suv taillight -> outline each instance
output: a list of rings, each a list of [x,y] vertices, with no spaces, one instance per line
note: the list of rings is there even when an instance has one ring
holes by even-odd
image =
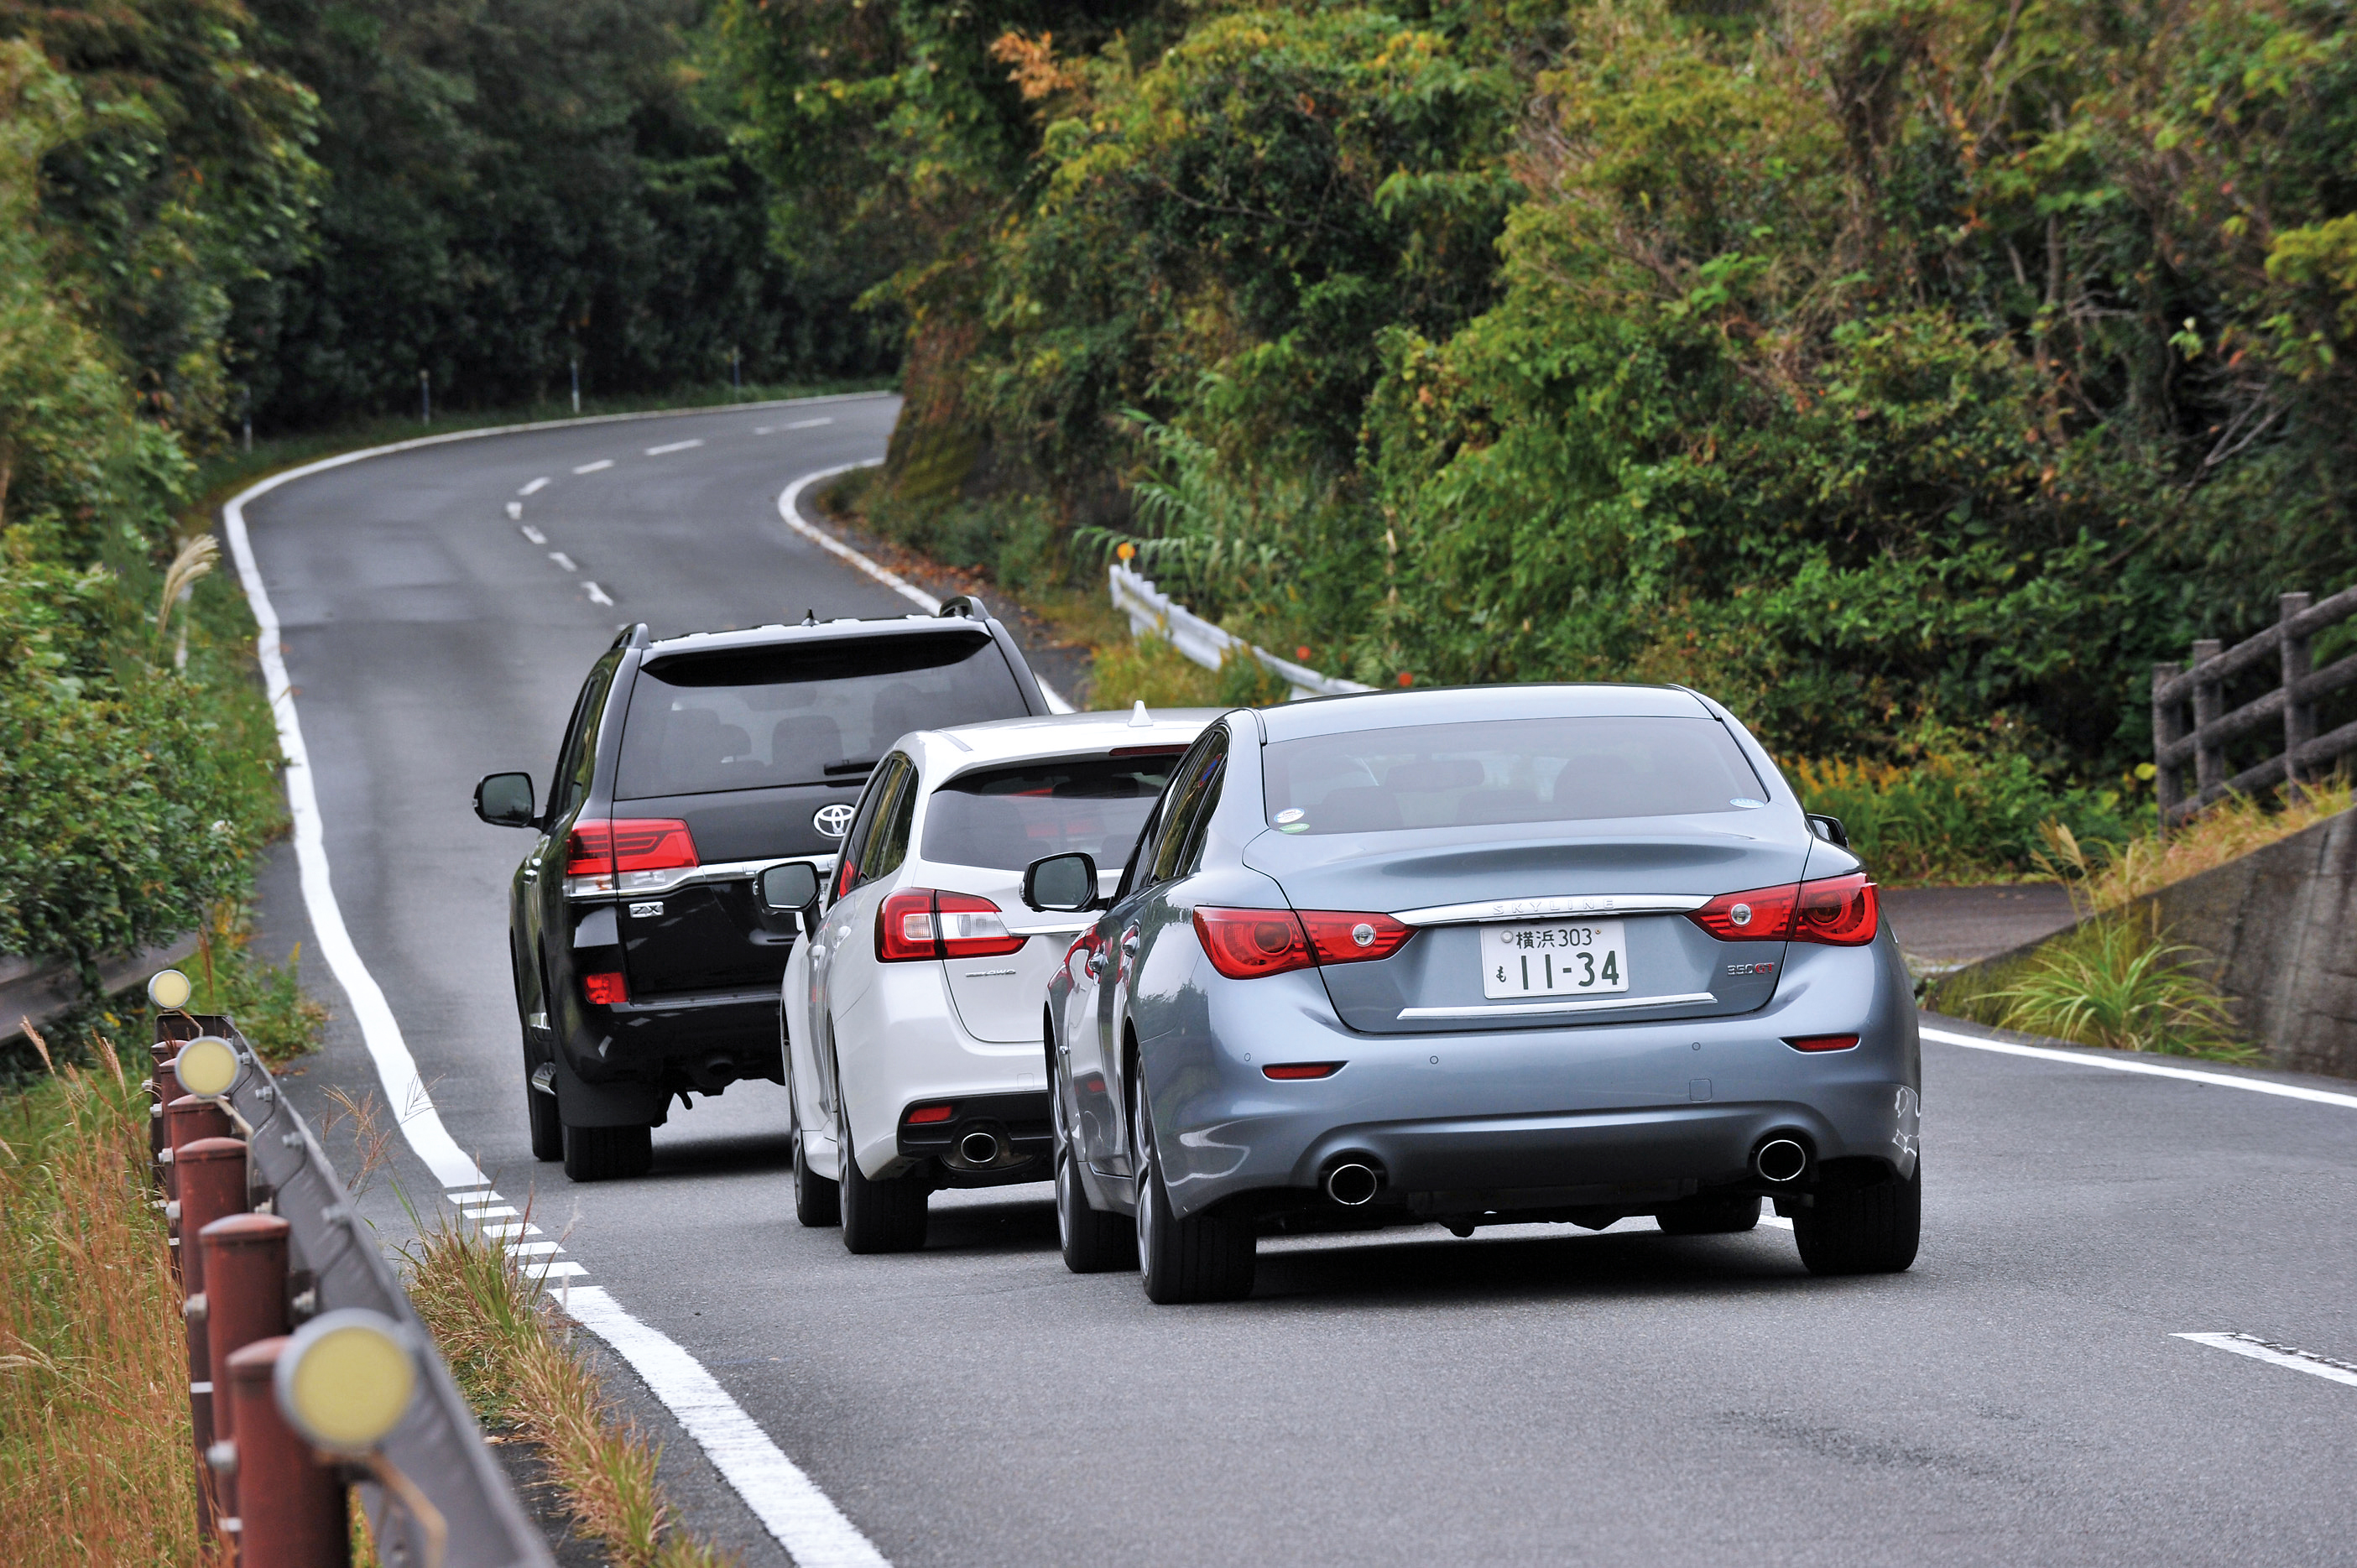
[[[1725,941],[1791,940],[1833,945],[1865,945],[1873,940],[1878,929],[1878,890],[1863,873],[1719,896],[1687,917],[1716,939]]]
[[[566,892],[574,896],[607,894],[667,886],[673,878],[665,874],[697,867],[701,862],[687,823],[674,819],[589,819],[576,822],[566,843]]]
[[[878,909],[875,948],[879,961],[888,962],[1002,956],[1020,950],[1028,938],[1008,932],[999,906],[978,896],[926,889],[909,889],[888,896]]]

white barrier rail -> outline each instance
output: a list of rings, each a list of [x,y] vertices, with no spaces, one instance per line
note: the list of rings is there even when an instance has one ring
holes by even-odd
[[[1190,660],[1216,671],[1233,650],[1243,649],[1265,667],[1288,682],[1291,698],[1352,693],[1373,690],[1363,684],[1326,675],[1248,643],[1180,606],[1131,567],[1117,562],[1109,566],[1110,591],[1114,607],[1126,615],[1134,636],[1150,634],[1164,638]]]

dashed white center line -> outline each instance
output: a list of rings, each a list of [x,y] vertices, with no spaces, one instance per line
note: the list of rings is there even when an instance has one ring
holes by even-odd
[[[2271,1342],[2244,1333],[2179,1333],[2173,1337],[2357,1388],[2357,1364]]]
[[[568,572],[575,572],[578,570],[576,564],[563,551],[551,551],[548,557]]]
[[[577,476],[591,474],[614,467],[614,461],[610,459],[601,459],[575,467],[570,471]]]
[[[540,477],[533,479],[520,489],[519,494],[527,497],[535,493],[552,482],[549,477]]]
[[[520,528],[520,532],[529,542],[536,545],[545,545],[547,542],[546,536],[540,531],[526,523]]]
[[[522,513],[522,507],[520,501],[511,500],[505,503],[506,514],[512,520],[520,520]]]
[[[644,454],[651,456],[665,455],[701,446],[705,443],[701,439],[689,439],[646,448]]]
[[[834,422],[832,416],[823,416],[789,423],[778,428],[787,431],[803,430],[831,424]]]
[[[594,581],[587,581],[584,585],[590,601],[600,606],[611,607],[616,602]]]

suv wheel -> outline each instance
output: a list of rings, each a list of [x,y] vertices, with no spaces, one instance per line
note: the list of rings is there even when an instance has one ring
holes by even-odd
[[[837,1134],[841,1230],[846,1250],[857,1255],[920,1251],[926,1240],[929,1192],[920,1170],[885,1180],[869,1180],[860,1170],[853,1153],[839,1075],[837,1080]]]
[[[581,1127],[565,1124],[562,1130],[564,1170],[569,1178],[579,1183],[644,1176],[651,1165],[651,1128],[646,1125]]]
[[[1134,1098],[1132,1145],[1138,1168],[1135,1240],[1146,1294],[1157,1305],[1236,1300],[1250,1295],[1256,1266],[1256,1237],[1251,1224],[1219,1216],[1199,1215],[1181,1219],[1174,1215],[1151,1136],[1142,1085]]]
[[[1792,1215],[1795,1237],[1802,1261],[1813,1274],[1828,1275],[1903,1272],[1910,1266],[1917,1252],[1920,1234],[1921,1171],[1920,1155],[1914,1174],[1904,1181],[1894,1176],[1867,1187],[1816,1192],[1813,1206],[1796,1209]]]
[[[1139,1265],[1135,1229],[1120,1215],[1095,1210],[1090,1204],[1077,1169],[1078,1156],[1068,1135],[1060,1072],[1050,1086],[1054,1137],[1054,1190],[1061,1254],[1069,1271],[1082,1274],[1131,1269]]]
[[[1756,1229],[1760,1212],[1760,1199],[1756,1196],[1689,1200],[1674,1209],[1663,1210],[1655,1217],[1658,1227],[1664,1233],[1683,1236],[1747,1232]]]

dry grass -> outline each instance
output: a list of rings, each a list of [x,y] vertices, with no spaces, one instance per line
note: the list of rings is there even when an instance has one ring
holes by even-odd
[[[2357,794],[2347,776],[2337,775],[2294,791],[2278,789],[2271,800],[2234,796],[2222,801],[2164,837],[2157,834],[2136,837],[2121,847],[2083,845],[2060,823],[2048,823],[2041,831],[2048,848],[2040,860],[2042,868],[2070,887],[2083,911],[2093,913],[2118,909],[2135,899],[2276,843],[2349,809]]]
[[[0,1109],[0,1563],[17,1568],[96,1564],[195,1564],[210,1559],[194,1514],[195,1464],[188,1416],[183,1327],[159,1213],[148,1206],[145,1096],[124,1074],[110,1041],[91,1044],[98,1069],[60,1067]]]
[[[560,1493],[576,1525],[605,1544],[617,1568],[722,1568],[735,1558],[677,1527],[656,1478],[658,1450],[643,1433],[621,1418],[576,1345],[574,1327],[551,1307],[513,1256],[473,1224],[439,1215],[404,1251],[408,1294],[439,1345],[451,1370],[485,1423],[537,1446],[550,1484]]]

